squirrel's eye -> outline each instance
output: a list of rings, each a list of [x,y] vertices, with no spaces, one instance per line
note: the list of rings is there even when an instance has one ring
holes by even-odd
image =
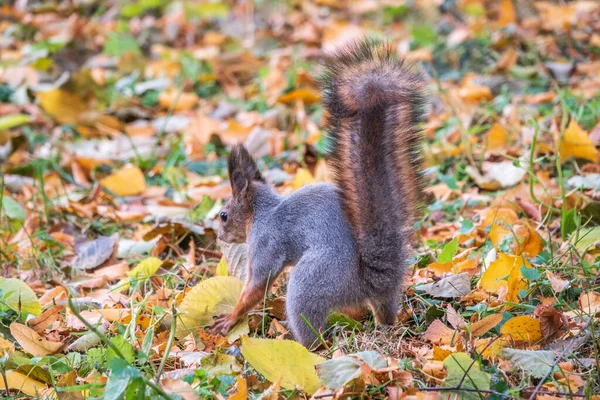
[[[221,212],[220,215],[221,220],[224,222],[226,222],[227,221],[228,215],[226,212]]]

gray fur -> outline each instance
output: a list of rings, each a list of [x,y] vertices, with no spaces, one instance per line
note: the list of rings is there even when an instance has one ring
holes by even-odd
[[[303,187],[289,196],[279,196],[266,185],[257,183],[254,201],[254,221],[248,233],[252,280],[258,282],[274,281],[286,266],[294,266],[288,286],[286,310],[291,329],[296,339],[308,347],[317,337],[301,316],[302,314],[317,331],[325,328],[328,313],[353,305],[359,305],[365,296],[359,284],[358,250],[349,225],[342,211],[338,189],[332,184],[315,184]]]

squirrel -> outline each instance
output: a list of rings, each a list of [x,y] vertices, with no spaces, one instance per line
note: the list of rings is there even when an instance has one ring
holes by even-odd
[[[316,344],[317,333],[325,329],[330,312],[369,306],[378,324],[394,325],[398,310],[403,276],[406,269],[409,248],[422,195],[422,134],[418,124],[423,121],[425,105],[425,83],[422,75],[393,51],[389,45],[363,40],[339,49],[325,61],[325,71],[321,79],[327,131],[331,141],[329,155],[335,183],[319,183],[307,185],[287,196],[278,195],[266,181],[246,148],[240,144],[233,146],[228,161],[228,172],[232,189],[232,197],[220,212],[219,238],[225,242],[248,243],[248,274],[240,298],[232,313],[216,317],[211,332],[225,334],[246,314],[257,305],[285,267],[293,265],[287,289],[286,310],[289,326],[296,340],[307,347]]]

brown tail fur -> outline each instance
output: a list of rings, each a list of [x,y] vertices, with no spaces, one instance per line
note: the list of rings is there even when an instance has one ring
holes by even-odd
[[[396,55],[390,47],[369,41],[362,41],[348,46],[335,54],[326,62],[326,72],[321,80],[324,94],[323,102],[328,114],[327,126],[332,142],[330,154],[336,182],[341,189],[343,207],[358,242],[362,269],[371,285],[379,285],[381,280],[399,280],[401,276],[410,229],[415,220],[422,190],[421,174],[422,160],[420,145],[422,136],[418,126],[422,120],[425,101],[425,84],[420,74]]]

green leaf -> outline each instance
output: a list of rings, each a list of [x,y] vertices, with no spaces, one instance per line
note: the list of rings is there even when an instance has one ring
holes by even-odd
[[[600,226],[589,228],[584,228],[579,231],[578,236],[578,240],[574,247],[583,252],[588,250],[591,247],[597,242],[600,241]]]
[[[523,369],[530,376],[538,378],[542,378],[550,374],[553,364],[554,366],[555,356],[553,351],[544,351],[540,350],[536,351],[509,349],[511,348],[506,348],[502,350],[503,357],[507,360],[511,366]]]
[[[415,43],[420,47],[428,46],[434,43],[437,37],[437,34],[433,28],[428,26],[422,25],[415,25],[411,30],[411,35]]]
[[[457,252],[459,247],[458,239],[456,236],[452,241],[448,242],[444,247],[439,257],[438,258],[438,262],[443,263],[451,262]]]
[[[444,382],[445,386],[452,387],[457,386],[462,381],[461,387],[479,390],[489,390],[490,386],[490,375],[481,370],[478,362],[471,359],[469,355],[465,353],[455,353],[448,356],[444,361],[444,365],[448,371],[448,375]],[[476,392],[459,392],[456,393],[456,398],[474,400],[480,398],[480,394]]]
[[[204,195],[200,202],[189,214],[190,219],[194,223],[200,222],[206,218],[209,212],[213,207],[215,203],[208,195]]]
[[[20,126],[27,123],[31,121],[31,119],[28,115],[24,114],[14,114],[12,115],[0,117],[0,132],[9,129]]]
[[[112,338],[111,342],[117,347],[123,356],[124,356],[125,360],[131,363],[134,361],[135,356],[135,352],[133,346],[125,338],[121,336],[116,337]],[[108,347],[106,356],[108,361],[110,362],[114,360],[122,358],[114,351],[112,347]]]
[[[114,57],[119,57],[123,54],[127,52],[133,52],[137,54],[141,54],[141,51],[135,39],[131,34],[125,33],[118,33],[114,32],[109,34],[104,47],[104,53]]]
[[[329,389],[338,390],[363,374],[363,370],[362,366],[366,364],[369,368],[366,371],[377,370],[388,367],[388,363],[382,355],[375,351],[366,351],[358,353],[351,354],[326,361],[315,366],[320,381]]]
[[[26,218],[26,210],[11,197],[4,195],[6,196],[2,196],[2,210],[10,219],[14,219],[22,221]]]
[[[330,314],[328,319],[329,325],[334,325],[346,328],[350,330],[354,330],[355,329],[360,331],[364,331],[362,324],[358,321],[355,320],[346,314],[334,312]]]
[[[37,315],[41,314],[41,306],[37,297],[31,288],[21,280],[14,278],[7,279],[0,276],[0,307],[4,304],[17,311],[20,310],[37,316]]]
[[[474,225],[471,220],[465,219],[462,222],[458,232],[461,234],[468,234],[474,229]]]
[[[563,239],[566,239],[568,235],[576,229],[580,224],[579,217],[575,208],[568,210],[563,214],[560,228]]]
[[[540,274],[537,270],[536,268],[529,268],[525,266],[521,266],[520,270],[524,278],[530,281],[536,281],[540,278]]]

